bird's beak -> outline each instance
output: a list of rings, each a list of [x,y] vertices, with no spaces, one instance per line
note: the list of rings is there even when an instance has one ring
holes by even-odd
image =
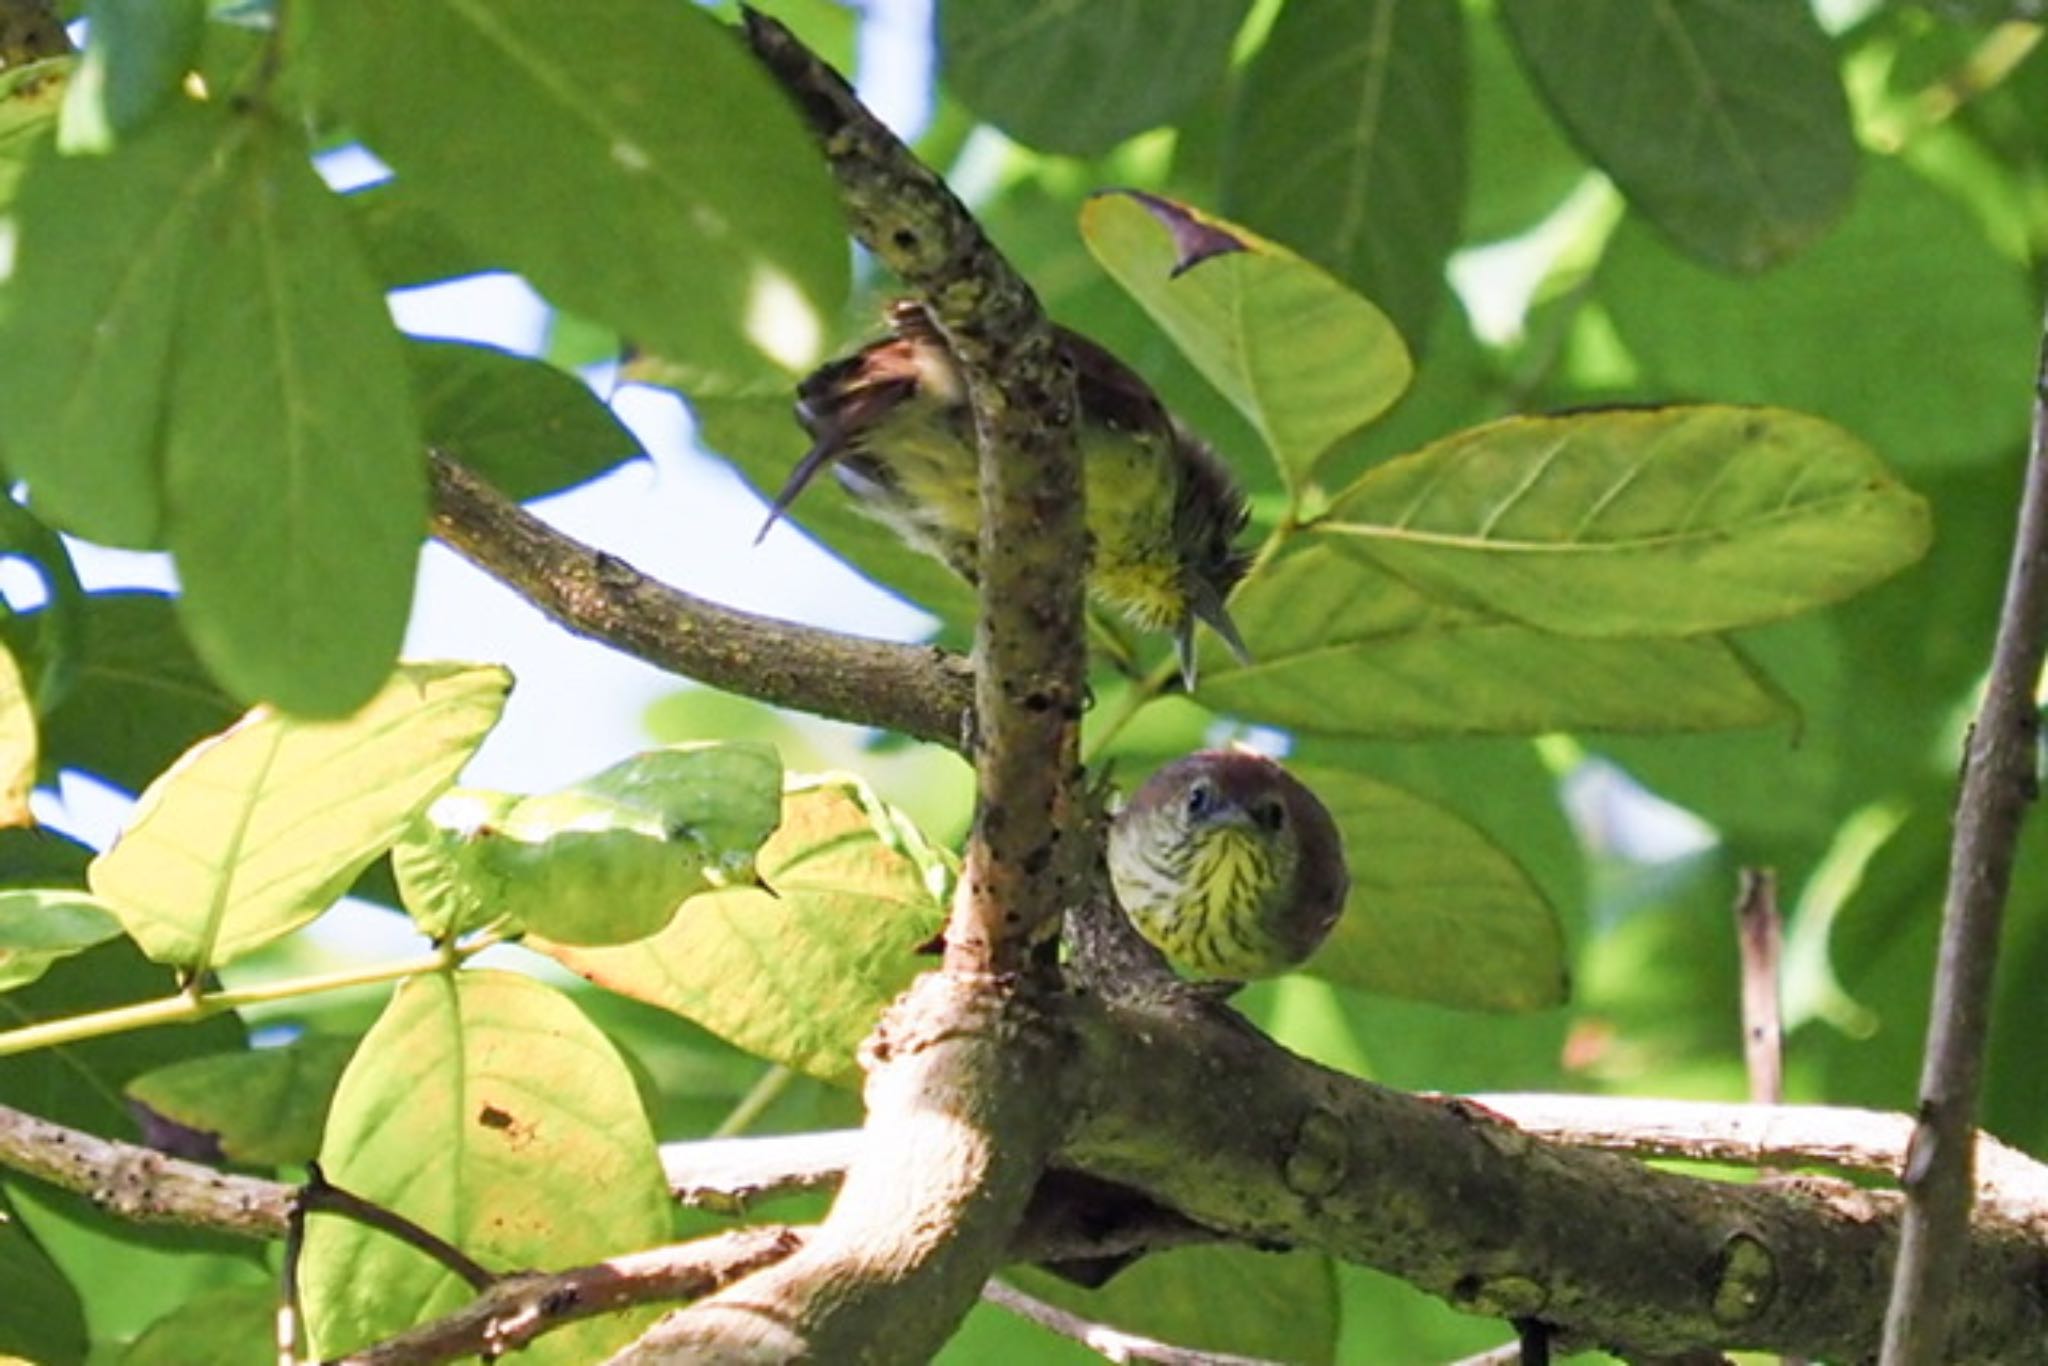
[[[1210,627],[1223,641],[1239,664],[1248,665],[1253,662],[1251,654],[1228,614],[1222,600],[1207,582],[1191,576],[1188,593],[1191,616],[1183,620],[1177,640],[1184,684],[1189,692],[1193,692],[1194,676],[1193,622],[1196,618]]]

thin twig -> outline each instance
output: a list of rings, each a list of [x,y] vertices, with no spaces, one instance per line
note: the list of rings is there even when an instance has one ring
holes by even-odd
[[[1882,1366],[1929,1366],[1951,1355],[1950,1319],[1972,1200],[1973,1129],[1981,1084],[2000,931],[2020,829],[2038,787],[2040,721],[2036,693],[2048,647],[2048,323],[2035,378],[2034,418],[2015,543],[1984,699],[1968,742],[1955,823],[1941,937],[1920,1087],[1919,1117],[1906,1172],[1907,1203],[1880,1358]]]
[[[789,623],[711,603],[649,578],[618,559],[550,528],[457,462],[435,451],[431,456],[434,535],[568,629],[679,674],[760,700],[959,748],[971,728],[972,684],[965,662],[941,649],[872,640]]]
[[[308,1164],[309,1179],[301,1189],[297,1208],[307,1214],[318,1213],[334,1215],[382,1233],[417,1250],[465,1282],[475,1292],[484,1292],[501,1278],[485,1268],[452,1243],[393,1210],[356,1195],[329,1182],[317,1162]]]
[[[1113,1363],[1157,1363],[1161,1366],[1278,1366],[1268,1359],[1175,1346],[1091,1321],[1019,1290],[999,1279],[991,1279],[982,1289],[982,1300],[1019,1316],[1059,1336],[1068,1338]]]
[[[343,1359],[352,1366],[419,1366],[477,1356],[492,1359],[525,1346],[541,1335],[571,1323],[636,1305],[695,1300],[792,1254],[804,1241],[800,1230],[776,1225],[735,1230],[682,1244],[623,1255],[551,1275],[527,1274],[505,1277],[461,1309]]]
[[[1741,971],[1741,1004],[1745,1061],[1752,1103],[1775,1106],[1783,1101],[1782,1030],[1779,977],[1782,952],[1782,930],[1776,894],[1776,878],[1771,869],[1742,868],[1735,908]]]

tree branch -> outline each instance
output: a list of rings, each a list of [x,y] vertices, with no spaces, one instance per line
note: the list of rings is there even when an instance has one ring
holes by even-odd
[[[1069,1339],[1112,1362],[1144,1362],[1167,1366],[1279,1366],[1267,1359],[1184,1348],[1157,1341],[1094,1322],[1025,1293],[1000,1280],[992,1280],[984,1287],[982,1298],[1053,1333]]]
[[[642,575],[623,561],[553,530],[450,457],[430,453],[434,535],[568,629],[679,674],[770,703],[885,729],[959,749],[971,728],[972,683],[964,660],[936,648],[883,642],[806,627],[713,604]]]
[[[1999,937],[2020,830],[2038,787],[2040,721],[2036,695],[2048,646],[2048,322],[2036,373],[2032,433],[2016,536],[1985,696],[1968,741],[1953,838],[1939,952],[1920,1087],[1919,1118],[1906,1171],[1907,1204],[1881,1358],[1885,1366],[1915,1366],[1945,1360],[1972,1197],[1973,1130],[1981,1082]]]

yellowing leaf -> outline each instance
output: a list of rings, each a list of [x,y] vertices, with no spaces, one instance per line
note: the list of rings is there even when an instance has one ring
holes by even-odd
[[[214,966],[271,941],[312,919],[343,893],[363,867],[393,843],[413,815],[448,785],[498,718],[511,678],[499,667],[439,663],[403,665],[384,690],[354,715],[335,723],[297,720],[260,707],[230,730],[195,747],[144,792],[127,830],[90,868],[90,883],[152,958],[192,969]]]

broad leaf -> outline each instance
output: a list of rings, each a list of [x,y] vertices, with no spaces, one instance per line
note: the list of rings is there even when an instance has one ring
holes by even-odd
[[[70,692],[80,665],[81,637],[88,599],[78,578],[69,548],[60,536],[11,498],[0,494],[0,560],[14,559],[29,566],[41,581],[45,601],[32,612],[11,615],[4,599],[0,599],[0,646],[13,652],[36,711],[46,717]],[[49,760],[47,742],[43,761]]]
[[[388,289],[406,289],[503,269],[502,263],[477,251],[421,202],[413,186],[388,179],[348,193],[343,201],[373,273]]]
[[[432,211],[482,254],[524,274],[557,304],[616,326],[658,353],[731,371],[785,373],[814,363],[816,345],[847,291],[848,261],[840,213],[818,152],[791,103],[730,30],[697,7],[658,0],[616,0],[569,23],[551,0],[467,0],[425,7],[397,0],[314,0],[291,9],[290,45],[311,67],[320,90]]]
[[[261,707],[228,732],[195,748],[144,792],[125,833],[91,865],[91,883],[151,958],[193,969],[218,965],[288,933],[328,908],[370,861],[392,844],[414,814],[449,784],[496,720],[511,680],[502,668],[483,666],[418,664],[402,666],[383,692],[355,714],[339,722],[298,721]]]
[[[123,927],[113,913],[86,894],[69,890],[0,890],[0,991],[11,990],[39,979],[53,964],[121,935]]]
[[[16,186],[32,154],[49,139],[58,116],[70,72],[74,71],[79,59],[69,55],[37,61],[0,71],[0,210],[14,205]]]
[[[225,1161],[257,1165],[302,1164],[318,1155],[325,1118],[343,1069],[358,1045],[354,1039],[312,1034],[284,1046],[252,1049],[183,1060],[133,1078],[124,1089],[129,1100],[152,1116],[152,1123],[167,1123],[212,1141]]]
[[[1101,154],[1135,133],[1172,121],[1225,78],[1232,43],[1250,8],[1249,0],[1098,0],[1081,6],[1061,0],[976,0],[940,5],[938,40],[941,73],[948,89],[977,114],[1022,143],[1047,151],[1085,157]]]
[[[1575,140],[1660,229],[1689,253],[1724,270],[1759,271],[1812,243],[1846,208],[1854,188],[1858,157],[1835,54],[1809,6],[1733,0],[1503,0],[1500,11],[1527,67]]]
[[[608,1041],[561,993],[523,977],[498,972],[465,971],[406,982],[359,1047],[336,1092],[322,1148],[322,1166],[333,1182],[442,1236],[493,1271],[573,1265],[664,1241],[671,1227],[668,1197],[653,1138],[630,1074]],[[334,1358],[420,1321],[446,1313],[471,1297],[467,1286],[424,1254],[352,1221],[316,1216],[310,1220],[300,1274],[309,1336],[320,1358]],[[645,1325],[644,1316],[612,1316],[547,1335],[523,1354],[543,1363],[599,1361]]]
[[[0,641],[0,827],[31,825],[34,819],[29,806],[29,792],[35,784],[38,766],[38,733],[35,713],[24,679],[12,653]]]
[[[140,126],[152,113],[177,98],[182,81],[197,60],[206,13],[206,0],[87,0],[88,47],[66,93],[59,133],[60,144],[69,152],[103,152]]]
[[[1462,10],[1458,0],[1292,0],[1281,11],[1234,99],[1222,188],[1224,210],[1239,221],[1286,243],[1379,303],[1413,345],[1421,346],[1446,286],[1443,267],[1458,238],[1465,186],[1467,95]]]
[[[1286,556],[1248,582],[1231,600],[1255,662],[1240,666],[1219,648],[1205,649],[1197,701],[1253,721],[1323,733],[1373,738],[1540,734],[1559,730],[1640,731],[1707,730],[1759,725],[1788,716],[1782,698],[1731,646],[1716,638],[1620,640],[1570,639],[1427,598],[1399,578],[1325,542]]]
[[[586,384],[550,365],[480,345],[413,341],[406,346],[427,443],[480,473],[507,496],[522,502],[577,485],[643,453],[636,438]]]
[[[1097,195],[1082,210],[1082,232],[1095,259],[1138,301],[1198,369],[1257,429],[1290,486],[1305,483],[1333,443],[1382,413],[1406,388],[1413,368],[1399,334],[1380,310],[1315,265],[1249,232],[1156,196],[1132,192]]]
[[[4,1191],[0,1189],[0,1281],[9,1291],[0,1301],[0,1359],[18,1359],[30,1362],[65,1362],[86,1360],[88,1341],[87,1326],[78,1293],[33,1234],[20,1219]]]
[[[53,767],[82,769],[113,785],[138,792],[195,741],[228,727],[245,709],[216,684],[195,656],[180,627],[171,597],[148,591],[93,593],[80,601],[78,656],[69,688],[44,725],[45,761]]]
[[[502,916],[559,944],[625,944],[660,931],[688,896],[753,880],[753,855],[781,819],[782,766],[773,748],[755,743],[706,743],[648,751],[566,789],[507,802],[501,794],[463,790],[446,794],[427,810],[422,825],[393,855],[406,903],[435,933]]]
[[[2033,286],[2024,267],[1995,248],[1968,207],[1912,172],[1881,157],[1869,166],[1854,210],[1830,236],[1797,259],[1755,280],[1732,280],[1679,258],[1639,226],[1624,221],[1601,264],[1595,287],[1617,330],[1656,390],[1730,401],[1781,404],[1838,422],[1874,445],[1896,466],[1911,471],[1997,460],[2026,439],[2027,405],[2010,397],[2029,390],[2039,326]],[[1930,357],[1940,357],[1939,382],[1924,382]],[[1875,309],[1871,301],[1912,301]]]
[[[274,1345],[278,1310],[276,1290],[265,1284],[228,1286],[199,1293],[161,1317],[124,1349],[118,1359],[119,1366],[267,1366],[278,1359]]]
[[[1511,854],[1475,827],[1441,806],[1351,770],[1292,764],[1291,769],[1328,807],[1342,834],[1352,881],[1344,915],[1304,971],[1340,984],[1462,1008],[1527,1011],[1555,1005],[1565,999],[1568,970],[1557,912]]]
[[[425,473],[408,377],[382,294],[361,257],[340,205],[308,163],[309,147],[287,124],[246,115],[218,161],[223,179],[199,224],[207,239],[188,265],[162,447],[166,531],[184,589],[179,606],[196,652],[232,692],[308,715],[338,716],[364,703],[389,673],[405,629],[426,517]]]
[[[763,887],[710,892],[691,898],[662,933],[640,943],[602,950],[536,944],[597,984],[685,1016],[751,1052],[821,1078],[851,1083],[858,1075],[853,1052],[886,1005],[929,961],[917,952],[940,928],[944,911],[942,862],[895,816],[849,782],[827,781],[786,795],[781,826],[762,847],[754,863]]]
[[[1931,535],[1927,503],[1893,479],[1867,447],[1828,423],[1781,410],[1702,406],[1511,419],[1467,430],[1367,473],[1341,498],[1318,530],[1429,592],[1561,634],[1593,636],[1695,635],[1779,619],[1847,597],[1920,558]]]
[[[63,157],[46,138],[29,159],[15,206],[17,253],[0,295],[0,373],[8,374],[10,399],[0,407],[0,452],[14,478],[28,481],[32,506],[43,520],[99,543],[151,547],[161,540],[160,449],[166,374],[181,313],[184,280],[224,172],[218,154],[237,122],[217,109],[183,105],[168,110],[110,157]]]

